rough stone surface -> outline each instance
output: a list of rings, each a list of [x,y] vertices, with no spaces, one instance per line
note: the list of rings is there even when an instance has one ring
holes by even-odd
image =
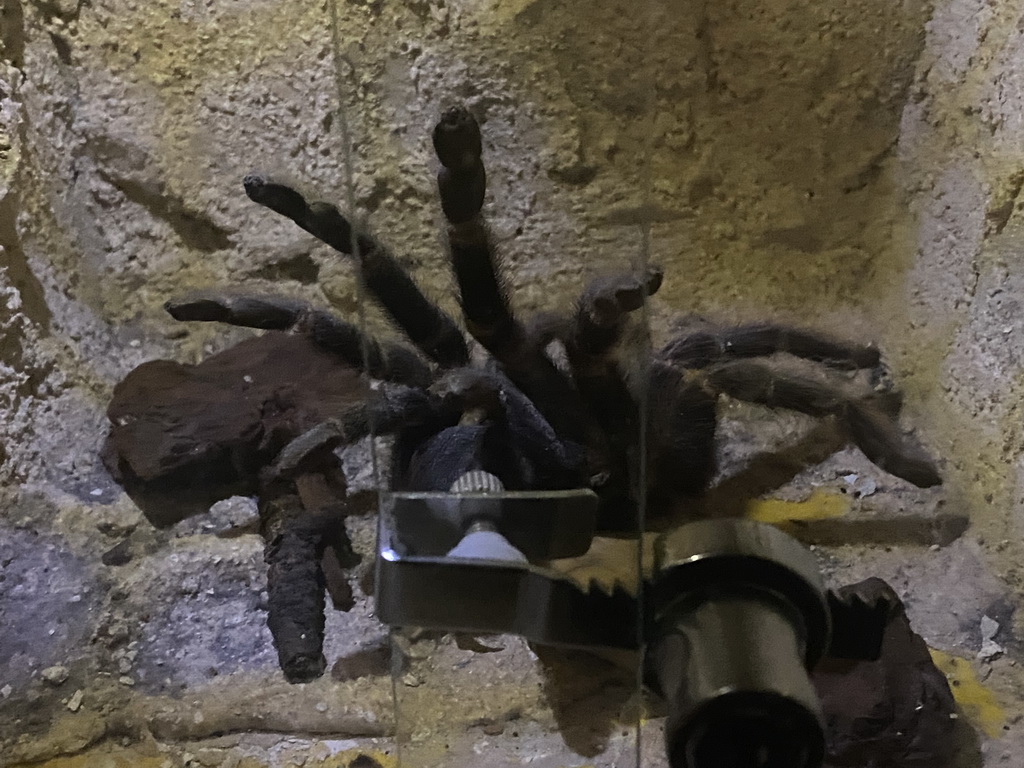
[[[154,531],[106,473],[99,458],[112,386],[140,362],[163,357],[190,364],[249,335],[246,331],[177,324],[160,309],[165,299],[193,288],[227,285],[289,294],[354,315],[359,294],[350,264],[244,198],[239,180],[254,167],[289,176],[305,189],[360,210],[432,295],[456,310],[439,250],[428,128],[444,104],[463,100],[483,120],[490,177],[489,210],[520,308],[561,307],[590,273],[652,257],[666,265],[666,282],[650,311],[657,337],[664,338],[673,316],[695,311],[725,319],[780,318],[879,343],[906,400],[907,425],[944,463],[944,489],[919,492],[876,471],[853,449],[810,468],[779,474],[770,499],[799,506],[864,478],[851,507],[883,519],[928,520],[938,509],[968,517],[971,527],[956,541],[905,524],[889,542],[873,527],[856,543],[819,550],[830,577],[839,584],[878,574],[898,589],[916,631],[933,647],[967,657],[1006,712],[1024,707],[1020,641],[1024,515],[1024,275],[1021,191],[1024,184],[1024,4],[976,0],[713,3],[421,0],[309,3],[207,0],[0,0],[0,755],[8,764],[55,759],[50,765],[394,766],[394,710],[390,683],[378,666],[296,687],[283,683],[267,636],[258,538],[240,501],[165,531]],[[569,660],[577,675],[558,677],[519,641],[502,639],[497,653],[465,651],[449,640],[420,639],[404,650],[396,704],[409,765],[633,766],[636,702],[624,695],[616,673]],[[728,404],[721,448],[727,467],[762,450],[822,437],[808,420]],[[355,609],[328,617],[328,664],[380,646],[384,636],[358,583]],[[1024,728],[1013,718],[982,732],[984,766],[1012,765],[1024,748]],[[983,615],[997,621],[1002,658],[978,662]],[[354,543],[368,558],[375,526],[370,516],[348,520]],[[661,760],[657,718],[644,727],[644,766]],[[368,478],[365,444],[347,463]],[[54,687],[41,672],[66,667],[69,679]]]

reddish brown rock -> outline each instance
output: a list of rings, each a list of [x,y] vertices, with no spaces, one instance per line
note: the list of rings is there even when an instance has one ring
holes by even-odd
[[[881,598],[891,605],[878,661],[853,661],[828,658],[816,668],[813,677],[826,718],[827,766],[887,768],[944,768],[951,764],[957,750],[955,732],[957,707],[945,676],[932,662],[926,642],[912,629],[901,600],[882,579],[874,578],[837,590],[842,598],[854,592],[870,603]]]
[[[269,331],[212,356],[194,366],[163,360],[150,361],[136,368],[116,387],[107,413],[112,426],[104,452],[106,466],[155,525],[167,526],[190,515],[206,511],[211,503],[234,494],[252,495],[257,491],[258,473],[290,439],[366,396],[367,388],[357,372],[301,336]]]

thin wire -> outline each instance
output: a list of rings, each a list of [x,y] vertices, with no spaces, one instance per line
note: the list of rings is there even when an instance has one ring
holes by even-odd
[[[345,110],[346,96],[346,79],[343,73],[346,68],[354,77],[355,67],[340,51],[337,0],[332,0],[330,4],[333,58],[335,73],[336,97],[338,102],[336,120],[342,145],[345,207],[350,217],[354,217],[356,206],[354,178],[354,157],[350,130]],[[357,309],[357,321],[361,336],[361,354],[365,371],[369,369],[369,335],[367,331],[366,292],[360,246],[358,240],[359,223],[353,220],[350,244],[357,271],[356,291]],[[379,471],[373,426],[371,422],[370,454],[372,470],[378,489],[378,503],[380,500],[381,479]]]
[[[644,336],[643,365],[641,369],[642,381],[639,396],[639,439],[637,497],[638,541],[636,551],[637,593],[637,646],[639,650],[636,677],[637,704],[636,709],[635,766],[642,768],[643,743],[646,609],[644,593],[645,539],[648,497],[647,480],[650,389],[650,363],[652,355],[651,313],[649,300],[646,296],[641,309],[641,319]],[[647,123],[641,158],[641,209],[647,211],[653,209],[653,151],[656,101],[653,73],[648,70],[645,74],[644,103],[643,115]],[[651,260],[652,234],[653,220],[649,215],[640,226],[639,261],[639,276],[646,276]],[[647,0],[643,23],[646,27],[643,38],[650,47],[656,29],[655,8],[656,0]],[[649,67],[654,58],[645,50],[644,60]]]
[[[642,750],[642,730],[644,715],[643,703],[645,656],[645,627],[644,566],[645,536],[648,498],[647,487],[647,437],[649,425],[648,412],[650,400],[650,378],[647,364],[640,369],[644,378],[639,395],[639,442],[637,480],[637,521],[638,533],[636,551],[637,638],[638,658],[636,673],[636,685],[637,701],[636,714],[635,763],[637,768],[641,768]],[[640,259],[645,274],[650,254],[650,224],[641,226]],[[651,352],[648,305],[646,299],[641,310],[642,321],[646,330],[644,354],[648,360]]]
[[[648,414],[650,398],[649,375],[642,369],[642,384],[639,390],[639,450],[636,482],[638,535],[636,551],[637,593],[637,645],[640,650],[636,673],[637,701],[635,731],[635,766],[641,768],[643,747],[644,625],[644,535],[646,524],[648,495],[646,486]],[[347,90],[346,70],[353,76],[356,68],[341,52],[338,0],[329,2],[337,106],[336,121],[342,146],[344,169],[344,197],[347,211],[352,215],[355,209],[354,158],[350,130],[345,109]],[[643,114],[647,120],[648,127],[641,157],[642,175],[641,210],[651,210],[653,199],[654,78],[647,72]],[[366,290],[357,235],[357,228],[353,226],[351,244],[358,275],[356,291],[358,325],[363,336],[361,350],[365,369],[369,356],[365,294]],[[651,259],[652,224],[649,218],[639,228],[640,239],[637,257],[640,275],[645,275]],[[397,766],[401,768],[403,761],[399,722],[399,706],[396,668],[391,670],[392,707],[395,721],[395,745]],[[382,510],[384,493],[375,436],[371,428],[370,445],[371,468],[377,486],[378,510]],[[650,314],[649,304],[646,300],[640,312],[645,344],[643,360],[648,361],[651,353]],[[643,39],[650,40],[655,27],[654,0],[648,0],[644,16],[647,32]],[[653,57],[645,56],[645,61],[650,62]],[[394,639],[391,635],[391,643],[394,650]]]
[[[355,217],[356,203],[354,176],[354,156],[350,129],[345,108],[347,101],[348,83],[345,75],[346,71],[354,78],[355,66],[340,50],[340,23],[337,0],[329,0],[332,53],[337,106],[335,123],[338,127],[342,148],[345,207],[350,217]],[[366,307],[366,287],[359,243],[357,222],[353,221],[351,229],[351,250],[357,269],[356,293],[357,309],[357,323],[361,336],[361,354],[365,379],[370,354]],[[403,761],[399,722],[400,712],[397,682],[400,654],[396,652],[393,629],[389,628],[389,642],[392,651],[391,686],[392,710],[394,722],[396,765],[401,768]],[[378,458],[375,427],[371,419],[370,425],[369,446],[371,470],[376,485],[378,515],[384,514],[384,485]]]

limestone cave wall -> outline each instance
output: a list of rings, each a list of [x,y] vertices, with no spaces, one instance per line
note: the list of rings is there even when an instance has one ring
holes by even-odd
[[[243,527],[254,515],[251,502],[237,497],[167,531],[153,531],[99,461],[112,387],[134,367],[155,357],[193,362],[248,335],[245,331],[177,323],[162,310],[164,300],[192,289],[224,285],[299,297],[353,316],[359,299],[352,266],[287,221],[277,219],[245,198],[239,180],[256,167],[345,205],[349,199],[433,297],[457,312],[442,250],[428,129],[444,105],[465,102],[484,124],[489,175],[488,211],[519,310],[560,309],[591,274],[652,258],[666,267],[665,284],[650,305],[654,335],[666,339],[678,315],[793,322],[880,344],[893,379],[906,394],[905,425],[943,463],[944,487],[923,492],[877,472],[852,448],[803,473],[770,497],[809,510],[826,494],[843,495],[843,513],[861,522],[819,547],[828,574],[839,581],[881,574],[903,595],[917,629],[937,652],[962,658],[982,703],[963,706],[983,742],[984,765],[1004,765],[1024,744],[1015,712],[1024,700],[1017,636],[1024,534],[1024,259],[1024,216],[1024,4],[1016,0],[683,2],[599,0],[331,0],[304,4],[279,0],[0,0],[0,733],[3,764],[110,765],[308,766],[394,764],[394,703],[390,679],[374,667],[387,639],[367,600],[329,619],[328,659],[342,670],[310,685],[289,686],[279,674],[267,629],[261,540]],[[426,681],[413,670],[399,680],[399,708],[420,726],[427,764],[574,766],[630,765],[630,737],[609,726],[595,738],[586,725],[610,672],[587,668],[553,695],[543,662],[524,644],[508,638],[496,654],[474,653],[443,639],[426,641],[437,674]],[[724,404],[726,453],[807,433],[809,420]],[[946,513],[970,519],[963,536],[932,538],[910,523]],[[997,622],[1001,654],[978,659],[983,615]],[[350,528],[364,556],[372,545],[373,516],[363,515]],[[113,566],[103,556],[125,540],[131,557]],[[850,478],[872,477],[869,493],[853,492]],[[660,764],[657,739],[647,739],[650,765]],[[374,672],[348,669],[369,657]]]

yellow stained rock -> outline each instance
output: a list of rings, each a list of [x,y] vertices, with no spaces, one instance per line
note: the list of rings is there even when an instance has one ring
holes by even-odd
[[[806,501],[797,502],[774,499],[756,499],[747,503],[745,518],[775,525],[785,530],[789,523],[804,522],[840,517],[849,511],[851,505],[846,495],[819,490],[815,490]]]
[[[934,649],[929,649],[933,661],[938,669],[944,673],[949,681],[955,700],[969,720],[991,738],[999,736],[1006,717],[1005,712],[998,704],[990,690],[979,681],[969,660]]]

